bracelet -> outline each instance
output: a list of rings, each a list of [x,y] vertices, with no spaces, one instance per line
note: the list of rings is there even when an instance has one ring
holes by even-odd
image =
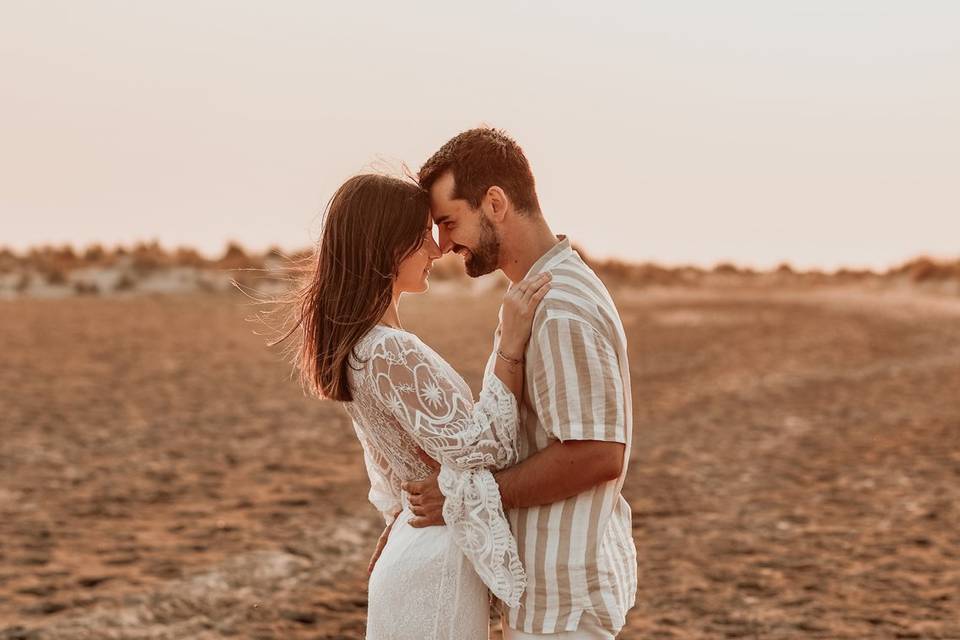
[[[506,356],[498,346],[497,352],[497,356],[512,366],[523,365],[523,358],[517,359]]]

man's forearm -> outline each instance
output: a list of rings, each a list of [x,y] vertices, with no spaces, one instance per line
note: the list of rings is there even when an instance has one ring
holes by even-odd
[[[617,478],[622,470],[625,445],[621,443],[597,441],[569,441],[563,442],[557,441],[513,467],[497,472],[493,474],[499,486],[504,509],[538,506],[560,501],[583,492],[592,487]]]

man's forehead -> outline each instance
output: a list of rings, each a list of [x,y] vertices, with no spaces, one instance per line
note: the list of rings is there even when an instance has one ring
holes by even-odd
[[[430,187],[431,214],[435,223],[439,225],[445,220],[451,216],[456,207],[456,203],[454,199],[454,193],[455,185],[452,172],[448,171],[438,178]]]
[[[452,200],[454,195],[455,187],[453,172],[449,170],[441,175],[431,186],[430,191],[431,198],[435,200]]]

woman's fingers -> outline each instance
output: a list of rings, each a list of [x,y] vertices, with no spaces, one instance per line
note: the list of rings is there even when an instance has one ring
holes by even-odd
[[[549,272],[545,272],[534,277],[523,281],[518,286],[518,292],[523,299],[528,299],[547,283],[551,280],[552,276]]]
[[[529,290],[529,294],[532,295],[538,291],[543,287],[548,285],[552,279],[552,274],[546,272],[532,282]]]
[[[533,294],[531,298],[531,302],[535,303],[539,303],[551,288],[550,283],[546,283],[545,285],[541,287]]]
[[[522,300],[527,299],[541,287],[552,279],[552,274],[546,272],[530,278],[522,280],[514,284],[509,288],[505,297],[513,297]]]
[[[530,294],[531,296],[544,289],[545,288],[549,288],[552,278],[548,277],[537,282],[535,286],[531,288]]]
[[[537,283],[536,286],[532,287],[529,292],[524,298],[523,302],[527,305],[528,311],[531,307],[535,308],[539,302],[551,288],[551,282],[550,278],[545,278]]]
[[[550,289],[550,285],[548,283],[530,295],[531,296],[524,301],[525,308],[523,313],[532,319],[539,305]]]

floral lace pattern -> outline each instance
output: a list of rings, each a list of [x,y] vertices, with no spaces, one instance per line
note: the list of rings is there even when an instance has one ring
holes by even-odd
[[[446,499],[443,516],[456,542],[493,594],[513,607],[518,603],[526,584],[526,578],[491,469],[499,469],[517,463],[518,454],[516,445],[518,410],[514,396],[492,372],[486,375],[478,403],[474,401],[468,385],[450,365],[412,334],[377,325],[357,346],[358,363],[352,377],[354,402],[345,404],[364,449],[365,462],[371,482],[370,499],[389,523],[401,505],[400,483],[428,476],[430,468],[418,457],[418,448],[442,464],[439,486]]]

